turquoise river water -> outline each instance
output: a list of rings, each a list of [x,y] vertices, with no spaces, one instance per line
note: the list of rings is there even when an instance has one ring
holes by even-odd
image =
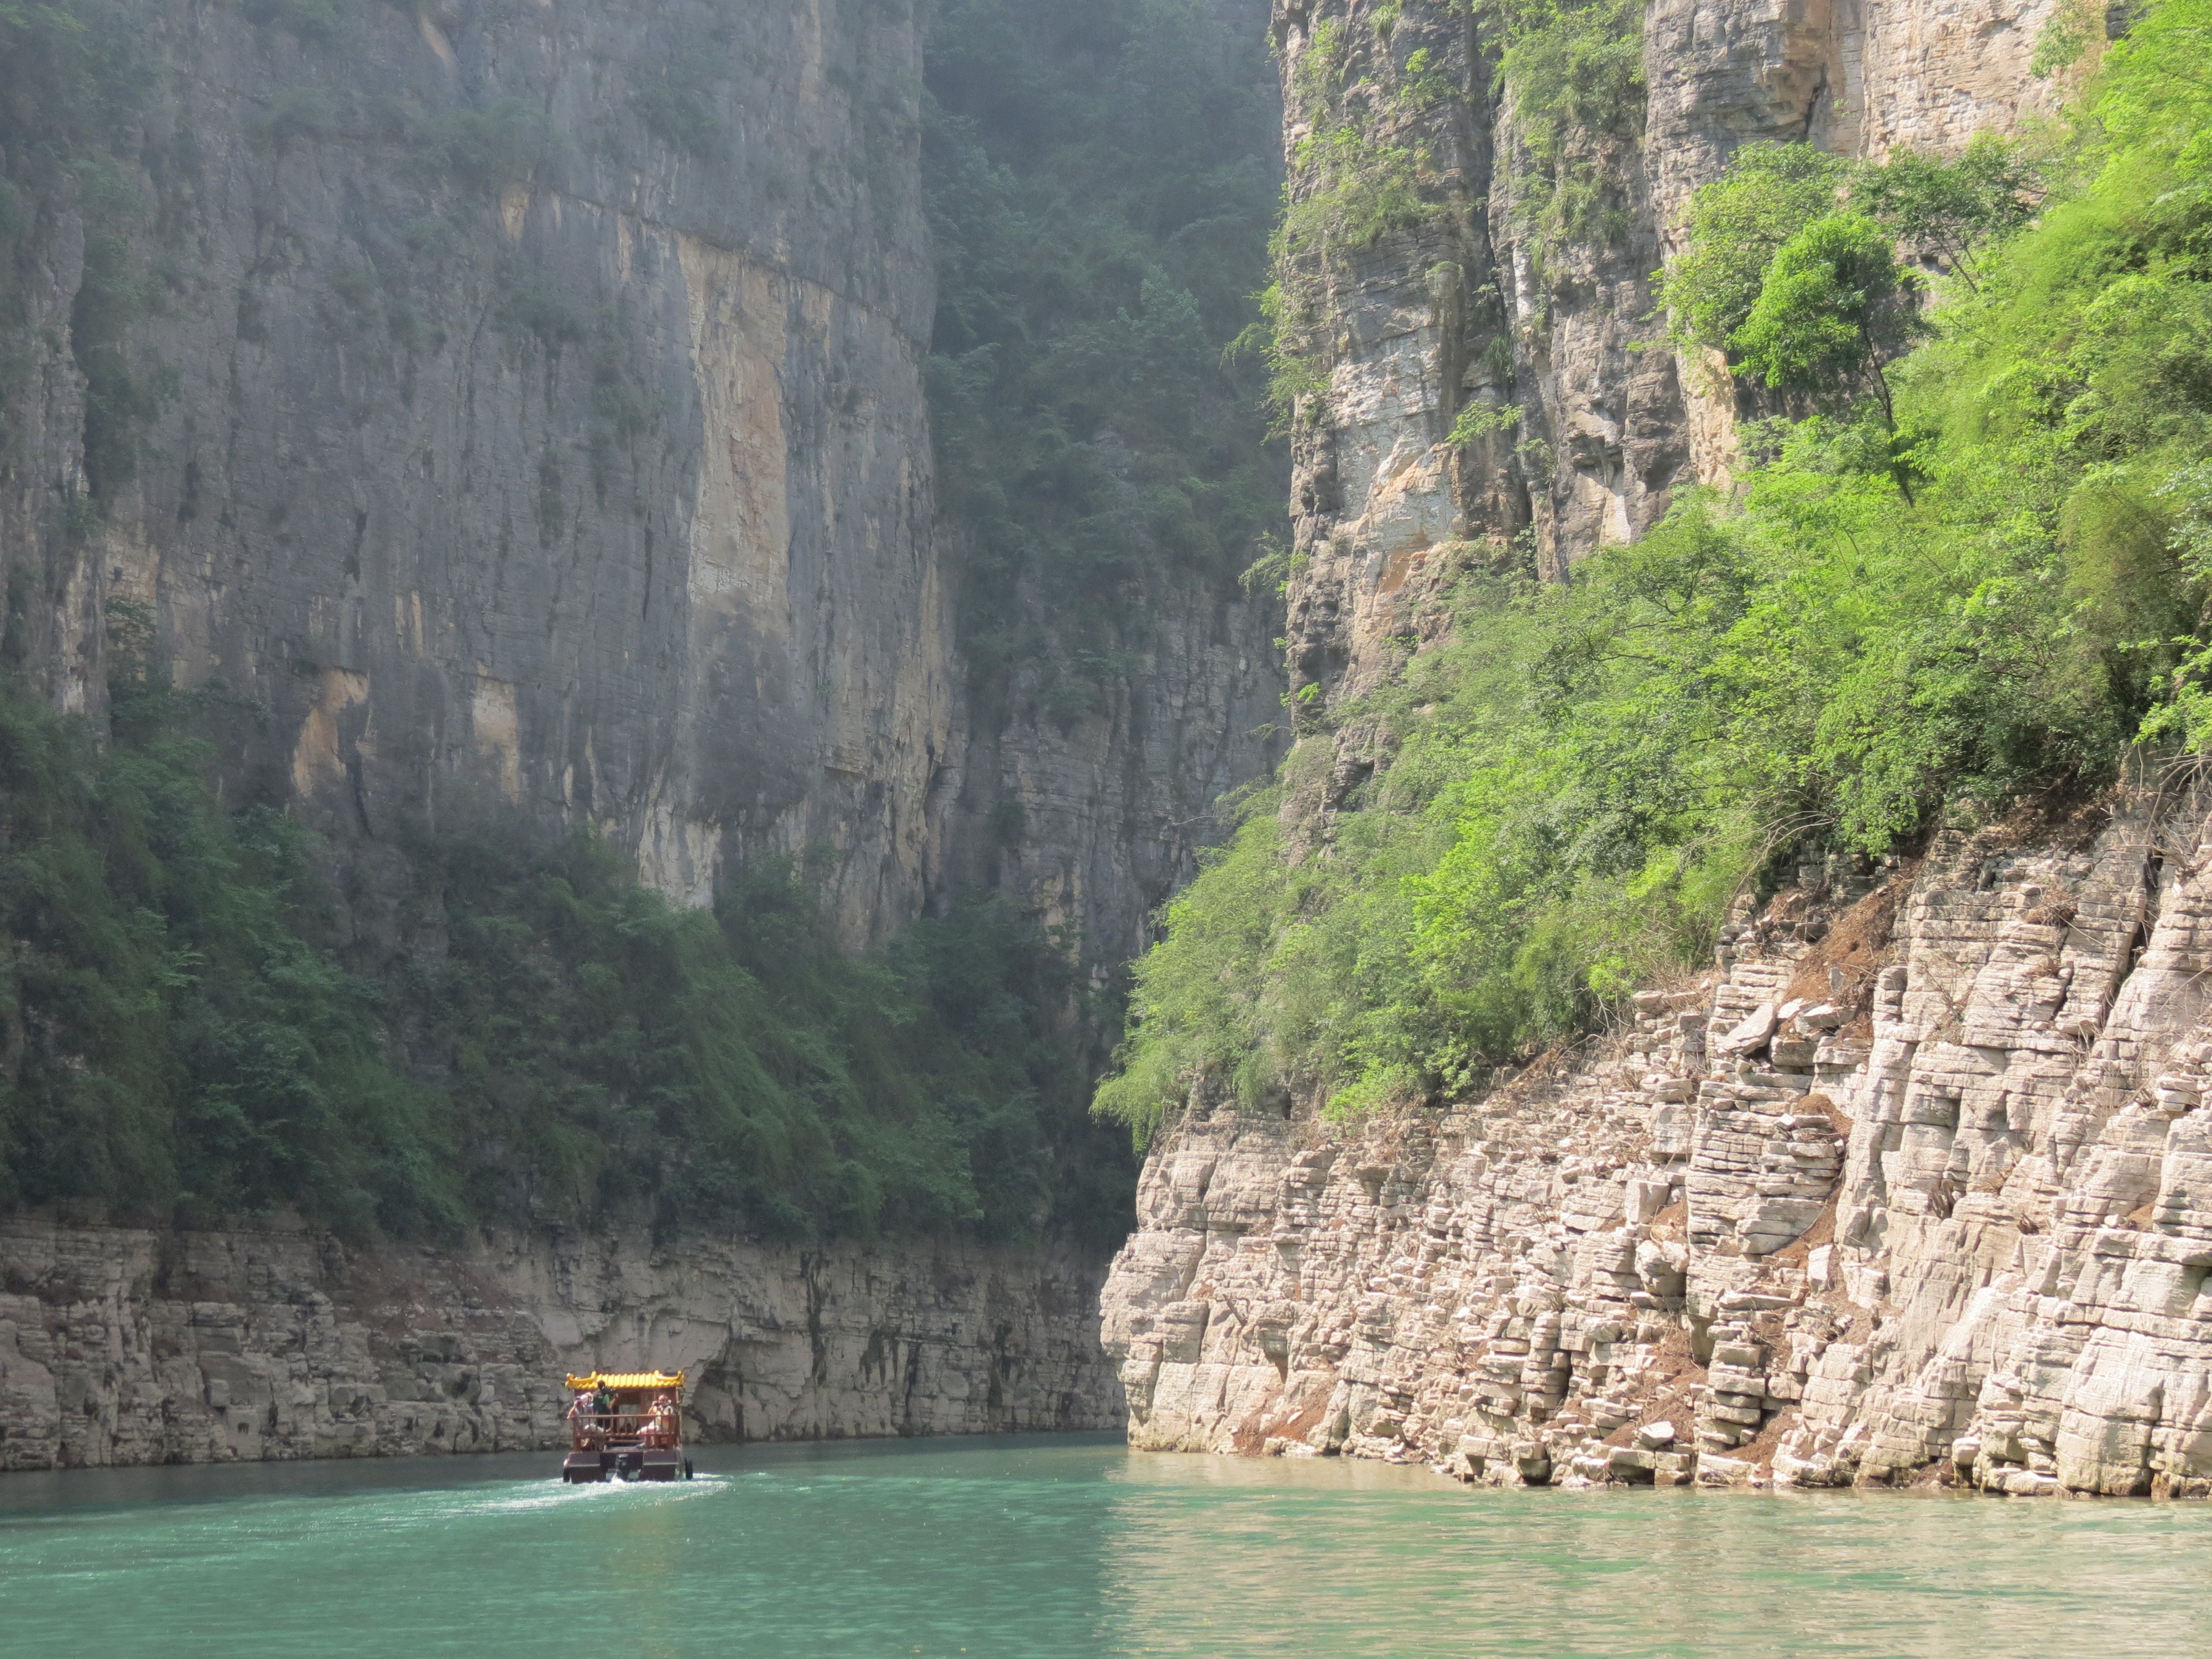
[[[2012,1502],[1915,1495],[1468,1491],[1421,1471],[1344,1462],[1249,1461],[1135,1453],[1096,1437],[709,1449],[691,1484],[563,1488],[550,1456],[0,1475],[0,1656],[510,1656],[688,1659],[694,1656],[972,1656],[976,1659],[1089,1659],[1094,1656],[1866,1655],[1869,1656],[2212,1655],[2212,1509],[2133,1503]]]

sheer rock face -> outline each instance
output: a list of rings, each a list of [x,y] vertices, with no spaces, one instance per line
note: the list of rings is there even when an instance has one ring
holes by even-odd
[[[132,252],[157,301],[127,332],[129,359],[164,395],[128,435],[135,466],[86,434],[86,384],[70,354],[86,233],[73,214],[43,226],[31,307],[35,362],[3,409],[12,442],[0,450],[0,571],[12,585],[11,663],[65,708],[97,709],[106,678],[101,619],[119,599],[144,606],[173,672],[259,706],[224,744],[234,781],[283,799],[357,854],[500,816],[599,824],[673,898],[703,904],[735,861],[831,849],[825,884],[841,931],[855,944],[881,938],[951,881],[999,878],[1075,923],[1094,959],[1125,957],[1206,833],[1212,796],[1267,767],[1275,697],[1270,608],[1205,590],[1155,596],[1169,617],[1117,708],[991,730],[975,757],[945,567],[959,531],[937,523],[922,380],[935,304],[919,179],[921,42],[910,0],[780,0],[707,12],[661,0],[351,8],[305,37],[233,7],[161,0],[143,45],[153,76],[137,158]]]
[[[2212,799],[2176,805],[2131,796],[2094,837],[2011,844],[1994,832],[1944,834],[1920,867],[1836,891],[1814,867],[1763,914],[1728,929],[1718,967],[1700,983],[1638,997],[1633,1028],[1479,1101],[1354,1133],[1225,1111],[1181,1125],[1147,1163],[1138,1231],[1106,1289],[1107,1347],[1122,1364],[1133,1435],[1141,1445],[1423,1459],[1483,1480],[1842,1484],[1938,1480],[2007,1492],[2212,1495]]]
[[[970,720],[957,817],[947,840],[945,872],[953,884],[981,884],[1027,896],[1048,926],[1068,927],[1098,981],[1146,946],[1157,907],[1195,873],[1197,851],[1221,836],[1220,798],[1268,771],[1280,754],[1281,685],[1279,606],[1264,597],[1224,593],[1196,578],[1154,579],[1135,611],[1144,618],[1140,659],[1133,673],[1115,677],[1079,717],[1063,723],[1038,706],[1036,665],[1019,668],[1006,708]]]
[[[1808,139],[1844,153],[1880,158],[1899,145],[1954,150],[1982,128],[2009,129],[2051,112],[2057,94],[2027,68],[2051,0],[1968,0],[1967,4],[1656,1],[1644,12],[1646,111],[1567,141],[1573,163],[1600,182],[1597,217],[1582,231],[1547,230],[1519,115],[1495,88],[1499,42],[1482,18],[1443,0],[1276,0],[1273,25],[1283,64],[1293,197],[1316,184],[1297,150],[1317,117],[1304,61],[1327,31],[1357,79],[1402,83],[1413,53],[1429,53],[1426,82],[1449,95],[1400,100],[1377,119],[1378,135],[1418,153],[1433,213],[1359,248],[1294,263],[1292,275],[1318,295],[1321,390],[1303,398],[1292,428],[1297,567],[1290,590],[1290,674],[1323,708],[1373,689],[1439,621],[1434,603],[1458,563],[1524,547],[1539,573],[1555,577],[1599,546],[1641,535],[1685,485],[1723,476],[1730,456],[1734,408],[1705,394],[1711,374],[1661,349],[1650,277],[1672,245],[1691,193],[1748,141]],[[1492,431],[1457,447],[1444,441],[1470,404],[1492,407]]]
[[[827,896],[848,940],[879,939],[954,883],[981,879],[1037,899],[1103,975],[1189,866],[1215,796],[1267,768],[1278,700],[1270,606],[1190,584],[1158,593],[1149,657],[1107,706],[1069,723],[972,716],[945,572],[959,529],[937,522],[922,380],[935,304],[920,186],[920,39],[910,0],[769,0],[703,9],[657,0],[349,6],[303,37],[256,8],[159,0],[143,43],[154,77],[143,131],[126,136],[145,210],[129,234],[157,301],[127,332],[130,359],[164,393],[118,452],[87,444],[87,386],[70,351],[87,236],[74,214],[40,226],[30,298],[33,359],[0,409],[0,571],[10,601],[4,663],[66,708],[98,713],[106,676],[102,616],[137,605],[178,679],[231,693],[221,757],[228,783],[284,802],[372,878],[418,829],[595,823],[675,899],[702,904],[737,860],[830,848]],[[1055,1255],[945,1244],[882,1251],[514,1240],[472,1252],[347,1251],[296,1235],[167,1234],[0,1224],[0,1466],[551,1444],[564,1364],[686,1363],[702,1377],[696,1422],[750,1437],[1107,1425],[1121,1404],[1096,1346],[1097,1268]],[[373,936],[386,897],[374,878],[350,922]]]
[[[547,1240],[497,1237],[462,1249],[354,1249],[301,1231],[158,1233],[17,1217],[0,1229],[0,1469],[565,1448],[566,1372],[655,1365],[689,1371],[687,1425],[695,1441],[763,1440],[1110,1427],[1122,1413],[1120,1389],[1097,1343],[1097,1266],[1061,1253],[944,1243],[889,1250],[698,1243],[660,1249],[641,1234]]]
[[[662,4],[558,8],[485,0],[433,13],[358,8],[310,41],[225,7],[161,7],[147,49],[158,71],[139,153],[148,203],[134,252],[163,292],[130,338],[135,360],[170,375],[173,392],[137,435],[134,474],[101,478],[106,516],[86,534],[61,525],[82,459],[76,422],[51,418],[8,476],[8,562],[70,595],[46,659],[63,703],[96,702],[99,610],[118,598],[149,606],[176,673],[262,702],[268,719],[233,757],[343,836],[385,840],[406,823],[447,826],[491,809],[603,824],[673,896],[702,902],[726,858],[832,844],[837,913],[857,939],[910,915],[929,872],[938,785],[958,744],[957,680],[931,538],[930,472],[921,383],[933,298],[914,164],[918,40],[908,8],[809,0],[741,9],[720,25]],[[46,362],[24,400],[62,406],[82,386],[65,354]],[[59,228],[52,309],[66,317],[76,278]]]

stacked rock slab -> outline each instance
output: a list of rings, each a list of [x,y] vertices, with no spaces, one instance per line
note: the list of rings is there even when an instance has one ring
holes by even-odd
[[[1870,892],[1814,866],[1764,910],[1727,928],[1715,969],[1695,984],[1639,995],[1627,1027],[1584,1051],[1538,1066],[1483,1099],[1352,1130],[1222,1109],[1180,1123],[1147,1161],[1138,1231],[1115,1263],[1104,1293],[1106,1347],[1121,1368],[1133,1441],[1146,1447],[1419,1460],[1489,1483],[1896,1484],[1927,1479],[2008,1493],[2212,1494],[2212,798],[2131,791],[2100,827],[2014,839],[1995,830],[1943,832],[1917,867],[1886,871]]]
[[[1121,1393],[1096,1338],[1098,1271],[1088,1259],[1054,1251],[942,1243],[894,1251],[698,1243],[659,1249],[643,1234],[548,1241],[497,1237],[465,1249],[353,1248],[306,1231],[161,1233],[18,1217],[0,1225],[0,1469],[527,1449],[566,1445],[564,1373],[656,1365],[690,1372],[686,1418],[697,1438],[764,1440],[1110,1427],[1121,1415]]]

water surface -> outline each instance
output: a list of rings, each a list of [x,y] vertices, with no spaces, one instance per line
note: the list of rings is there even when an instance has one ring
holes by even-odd
[[[564,1488],[550,1455],[0,1476],[0,1653],[113,1656],[974,1656],[975,1659],[1073,1659],[1095,1656],[1763,1655],[1994,1656],[2212,1652],[2212,1509],[1863,1494],[1467,1491],[1420,1470],[1335,1462],[1247,1461],[1132,1453],[1117,1443],[1063,1437],[708,1449],[689,1485]]]

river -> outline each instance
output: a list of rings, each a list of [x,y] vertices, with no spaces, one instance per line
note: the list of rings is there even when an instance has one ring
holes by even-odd
[[[1764,1655],[1979,1656],[2212,1651],[2212,1510],[2135,1503],[2012,1502],[1921,1495],[1463,1490],[1421,1470],[1335,1461],[1250,1461],[1142,1454],[1098,1438],[1039,1438],[708,1449],[690,1484],[568,1488],[548,1478],[554,1455],[64,1473],[0,1476],[0,1654],[117,1656],[612,1656],[638,1659],[725,1656],[972,1656],[974,1659],[1089,1659],[1094,1656]]]

